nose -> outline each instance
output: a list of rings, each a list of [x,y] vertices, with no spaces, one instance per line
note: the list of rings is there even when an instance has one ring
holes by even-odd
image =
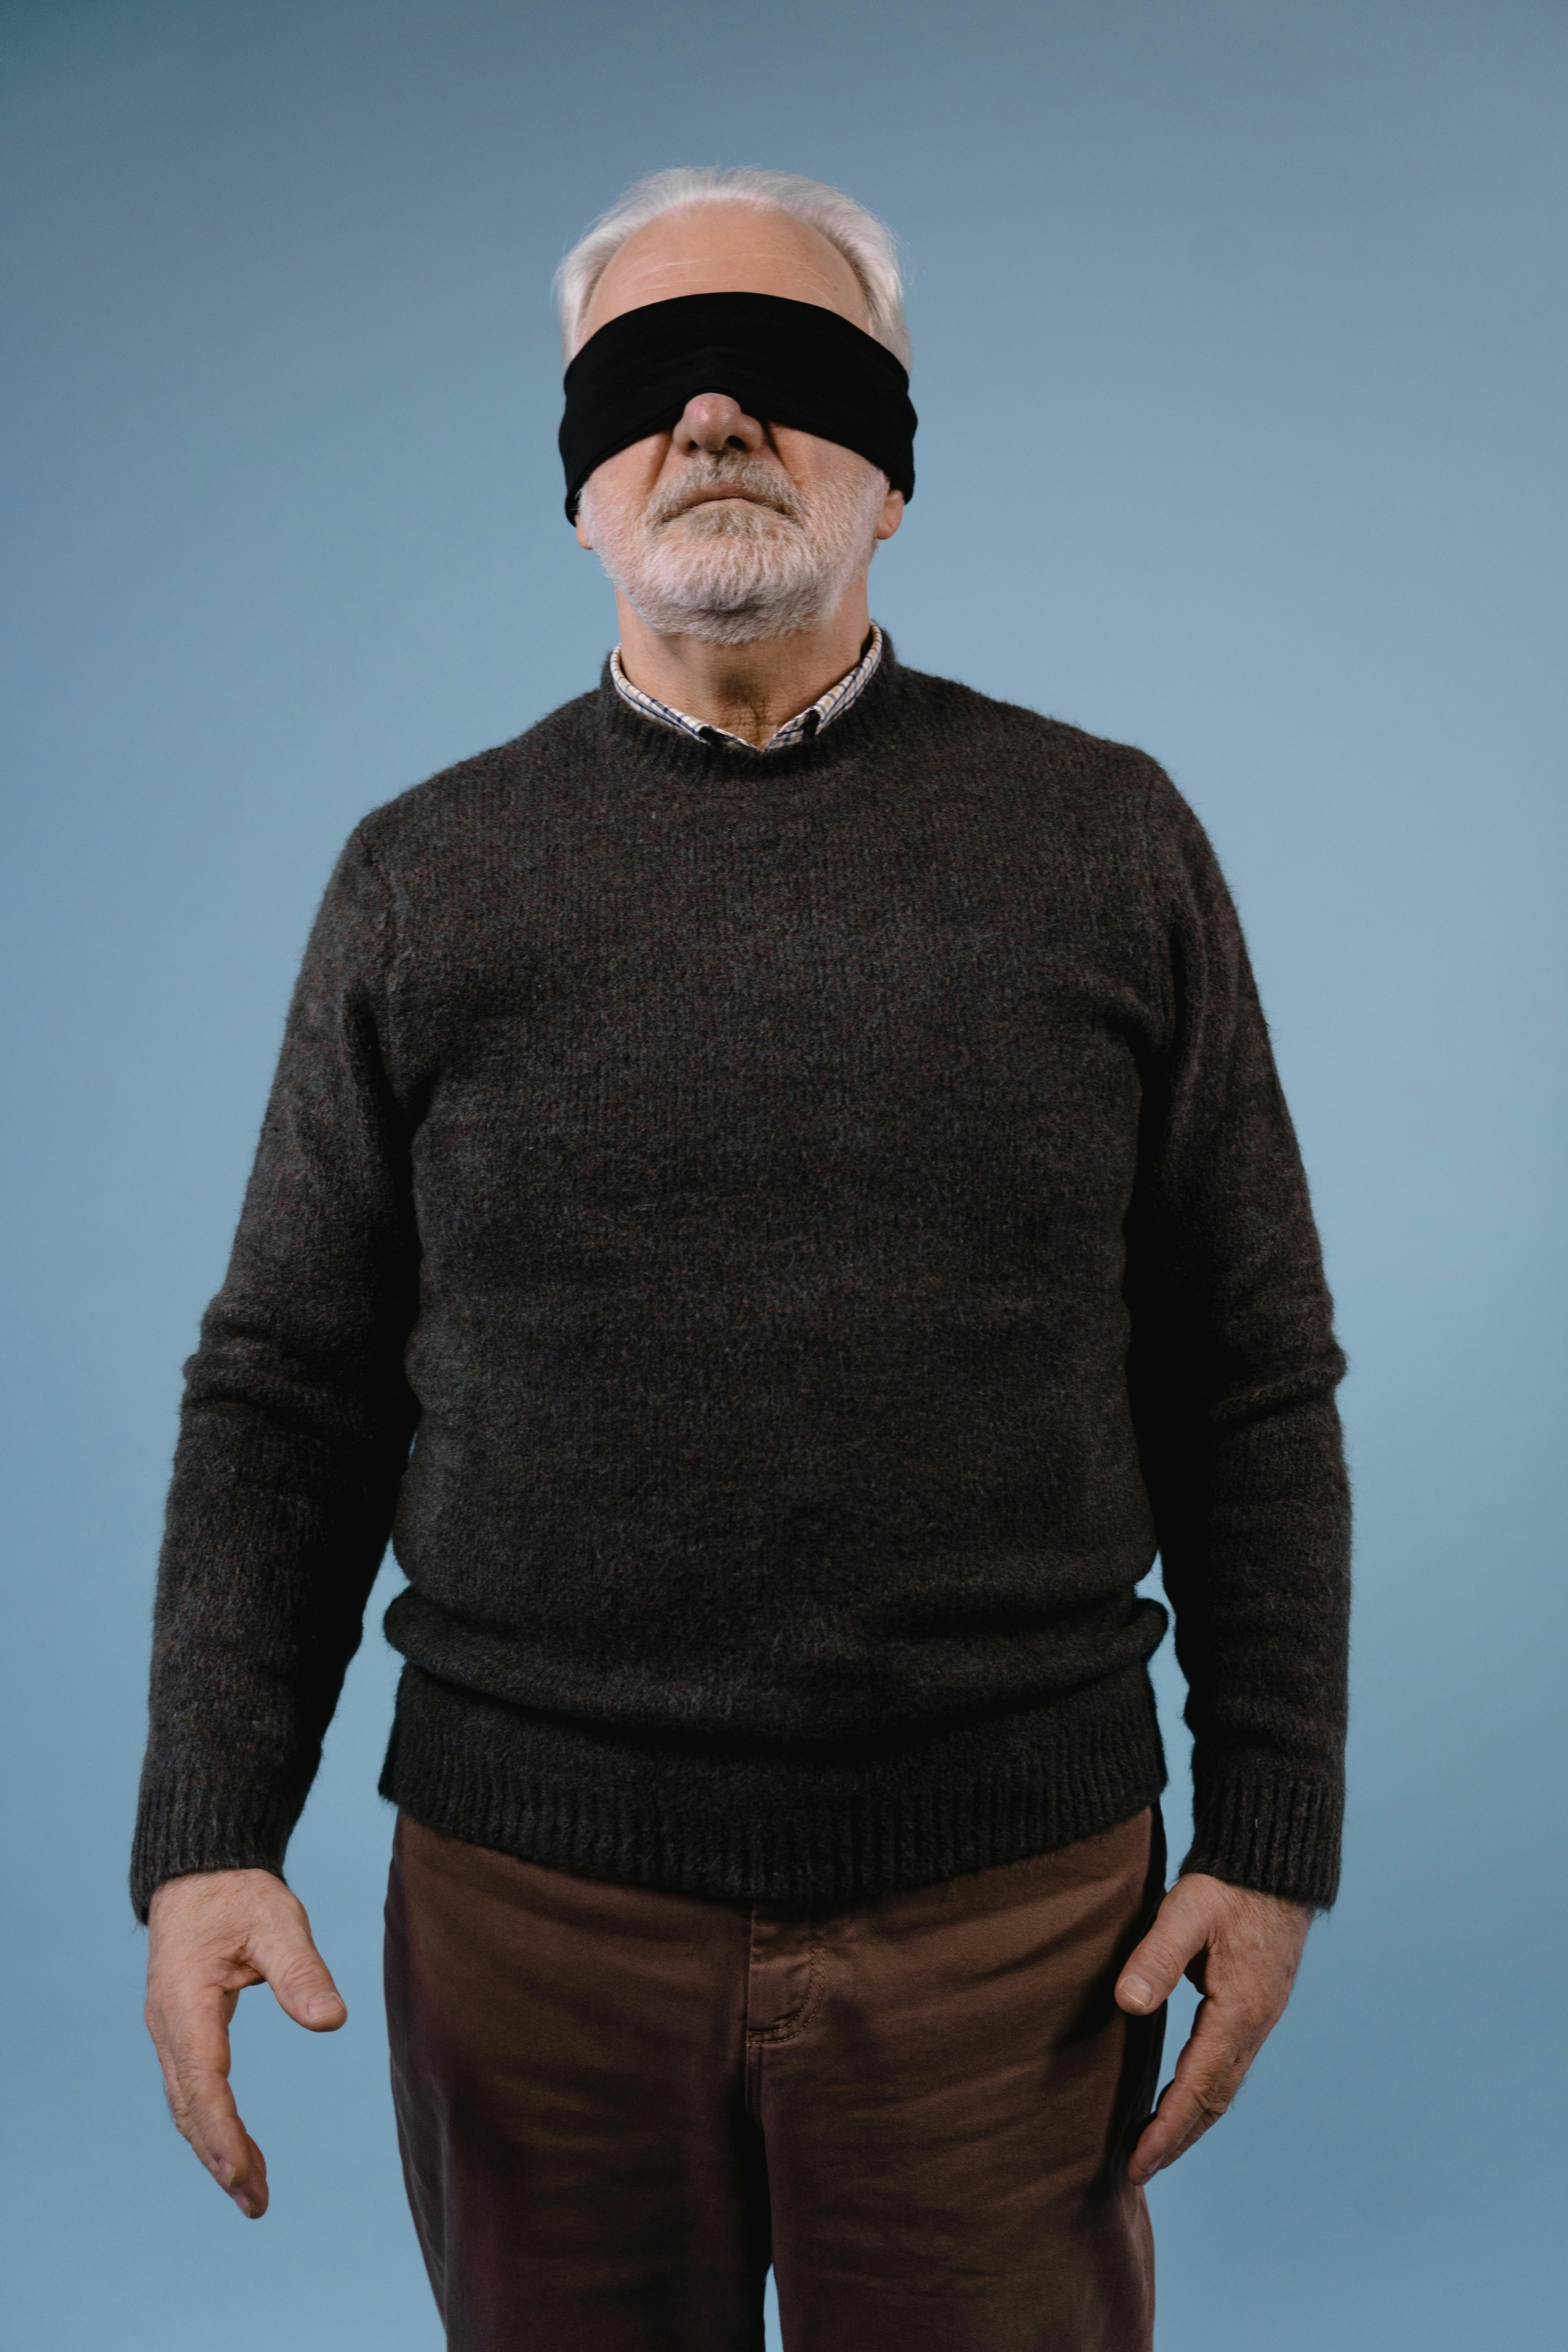
[[[686,456],[701,452],[716,455],[731,447],[755,454],[765,446],[763,425],[745,413],[731,396],[717,393],[702,393],[689,400],[674,431],[674,446]]]

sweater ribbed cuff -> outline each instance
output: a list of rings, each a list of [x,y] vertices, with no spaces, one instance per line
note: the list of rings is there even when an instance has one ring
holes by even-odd
[[[197,1780],[174,1777],[142,1790],[132,1848],[130,1894],[136,1918],[145,1925],[153,1895],[168,1879],[193,1874],[240,1868],[263,1868],[281,1877],[284,1853],[299,1811],[273,1797],[217,1790]]]
[[[1344,1793],[1342,1780],[1302,1779],[1270,1759],[1241,1758],[1194,1769],[1194,1832],[1192,1844],[1179,1867],[1182,1873],[1201,1872],[1249,1889],[1329,1908],[1338,1893]]]

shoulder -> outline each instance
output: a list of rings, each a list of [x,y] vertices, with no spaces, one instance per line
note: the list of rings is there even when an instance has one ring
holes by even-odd
[[[369,811],[350,836],[349,850],[382,866],[402,866],[429,855],[498,821],[515,825],[520,811],[536,803],[591,755],[595,695],[590,691],[564,703],[516,737],[452,764]]]
[[[944,757],[970,757],[988,771],[1053,791],[1089,814],[1141,831],[1159,830],[1182,820],[1196,824],[1190,809],[1158,761],[1140,747],[1099,735],[1029,707],[995,698],[953,679],[905,668],[902,674],[912,724]]]
[[[963,777],[964,792],[1005,816],[1015,845],[1035,844],[1062,886],[1080,886],[1096,924],[1126,936],[1198,919],[1235,929],[1238,918],[1214,846],[1196,812],[1159,761],[1144,750],[929,673],[904,672],[915,738],[923,738],[945,778]]]

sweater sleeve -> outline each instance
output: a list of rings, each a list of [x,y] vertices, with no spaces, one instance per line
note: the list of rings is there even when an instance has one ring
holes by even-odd
[[[356,833],[341,856],[309,940],[225,1282],[205,1315],[185,1383],[154,1608],[150,1723],[132,1864],[132,1900],[140,1919],[163,1879],[194,1872],[257,1865],[277,1872],[311,1781],[385,1544],[416,1417],[403,1361],[418,1286],[407,1131],[389,1079],[384,1055],[391,907],[366,845]]]
[[[1140,1172],[1129,1229],[1130,1383],[1193,1737],[1194,1835],[1181,1867],[1327,1908],[1338,1890],[1347,1702],[1350,1503],[1335,1391],[1343,1370],[1306,1181],[1237,917],[1210,845],[1192,812],[1162,776],[1152,801],[1153,887],[1163,919],[1163,1034],[1146,1070]]]

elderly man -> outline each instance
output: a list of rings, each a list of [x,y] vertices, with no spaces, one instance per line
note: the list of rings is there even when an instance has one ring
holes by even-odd
[[[266,2169],[229,2094],[227,2026],[239,1990],[265,1979],[300,2024],[331,2031],[345,2012],[281,1869],[389,1533],[408,1581],[385,1622],[405,1662],[382,1789],[397,1806],[385,1948],[394,2082],[407,2190],[449,2343],[468,2352],[756,2348],[771,2262],[789,2352],[1133,2352],[1152,2341],[1152,2245],[1143,2185],[1222,2114],[1287,1999],[1310,1916],[1337,1888],[1345,1699],[1348,1506],[1334,1392],[1342,1371],[1305,1182],[1234,908],[1202,829],[1145,755],[903,666],[868,614],[868,567],[914,488],[900,286],[887,232],[836,191],[778,173],[676,172],[637,187],[563,265],[567,511],[615,583],[620,638],[595,692],[369,814],[343,850],[309,943],[229,1268],[191,1360],[163,1557],[133,1898],[151,1926],[149,2017],[178,2126],[242,2212],[266,2210]],[[1166,1778],[1147,1669],[1167,1612],[1138,1589],[1159,1554],[1190,1698],[1196,1834],[1168,1893],[1159,1800]],[[1155,2110],[1165,2001],[1184,1970],[1206,1997]]]

